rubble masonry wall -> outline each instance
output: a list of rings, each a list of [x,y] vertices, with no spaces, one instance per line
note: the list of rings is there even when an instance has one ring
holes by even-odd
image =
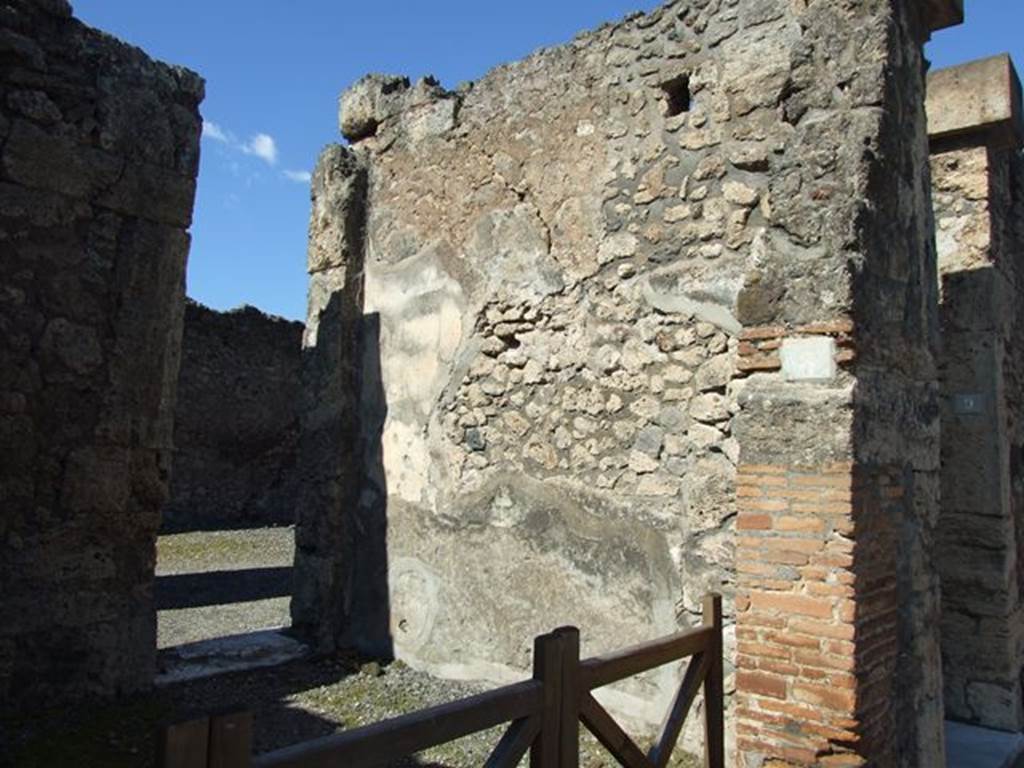
[[[76,22],[64,0],[9,0],[0,9],[0,372],[0,643],[0,701],[51,706],[73,696],[115,694],[151,685],[155,660],[155,617],[151,591],[157,530],[170,470],[172,420],[184,298],[184,275],[197,169],[203,80],[189,71],[151,61],[142,52]]]
[[[191,301],[186,304],[174,429],[174,455],[169,499],[163,514],[162,531],[204,530],[293,524],[299,483],[296,467],[301,391],[301,352],[303,324],[269,316],[249,306],[221,313]]]
[[[739,744],[755,759],[845,759],[862,733],[873,754],[933,758],[942,708],[934,627],[938,590],[926,549],[938,482],[935,281],[928,189],[921,46],[928,27],[915,6],[878,1],[855,3],[723,2],[672,2],[506,66],[450,93],[432,81],[370,75],[342,97],[342,130],[353,146],[327,148],[314,175],[310,241],[309,372],[300,463],[313,481],[300,502],[294,618],[323,647],[351,643],[396,654],[438,674],[508,681],[528,667],[531,637],[566,622],[581,625],[586,655],[694,623],[703,592],[720,589],[727,597],[727,689],[735,688],[734,661],[773,685],[741,696]],[[803,510],[766,494],[764,512],[787,511],[778,527],[737,533],[737,463],[754,479],[762,463],[823,479]],[[656,721],[672,692],[674,669],[606,693],[610,705]],[[792,336],[826,349],[826,382],[792,383],[778,351]],[[896,583],[876,605],[884,641],[878,666],[846,668],[837,657],[871,661],[853,593],[872,597],[878,581]],[[899,516],[901,532],[881,527],[854,567],[853,490],[862,473],[874,499],[870,522]],[[737,654],[734,593],[739,578],[748,632]],[[913,657],[926,666],[922,680],[896,676],[896,659]],[[889,686],[867,697],[869,678],[890,674]],[[920,712],[924,726],[902,722],[903,702]],[[364,458],[355,471],[340,460],[348,450]],[[771,632],[807,643],[774,643]]]

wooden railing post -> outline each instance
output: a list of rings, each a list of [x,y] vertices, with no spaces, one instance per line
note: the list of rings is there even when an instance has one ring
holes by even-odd
[[[250,768],[252,751],[252,715],[246,711],[205,717],[168,726],[162,731],[158,747],[157,768]]]
[[[208,768],[209,722],[208,716],[184,722],[171,724],[161,730],[158,745],[157,764],[158,768]]]
[[[543,707],[541,713],[541,730],[530,748],[530,768],[558,768],[558,752],[561,697],[561,672],[562,638],[557,632],[535,637],[533,657],[533,679],[543,685]]]
[[[705,597],[703,603],[703,625],[714,628],[714,634],[711,646],[708,651],[710,655],[710,663],[704,685],[705,743],[705,763],[708,768],[724,768],[724,680],[723,657],[723,620],[721,595],[713,594]]]
[[[208,768],[250,768],[252,752],[252,714],[248,712],[237,712],[212,717],[210,721],[208,763]]]
[[[562,637],[561,680],[561,713],[559,731],[559,768],[579,768],[580,714],[580,705],[584,691],[581,684],[580,653],[580,639],[579,630],[575,627],[566,627],[556,631]]]

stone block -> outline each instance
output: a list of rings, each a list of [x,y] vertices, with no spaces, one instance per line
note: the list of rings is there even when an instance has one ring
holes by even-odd
[[[979,142],[987,142],[999,147],[1020,146],[1024,140],[1024,123],[1021,116],[1021,84],[1011,58],[1007,53],[936,71],[928,76],[926,104],[929,134],[932,141],[954,137],[977,136]]]
[[[926,0],[925,4],[926,8],[925,14],[928,27],[931,32],[962,24],[964,20],[964,0]]]
[[[781,350],[782,371],[785,378],[790,381],[828,381],[834,378],[836,374],[835,351],[835,341],[830,337],[814,337],[812,338],[788,338],[783,340]]]

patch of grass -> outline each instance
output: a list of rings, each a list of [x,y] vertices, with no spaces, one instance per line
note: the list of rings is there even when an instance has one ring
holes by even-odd
[[[263,529],[220,531],[202,531],[158,536],[157,545],[157,558],[158,570],[162,572],[190,572],[258,565],[291,565],[295,531],[291,528],[267,528]]]

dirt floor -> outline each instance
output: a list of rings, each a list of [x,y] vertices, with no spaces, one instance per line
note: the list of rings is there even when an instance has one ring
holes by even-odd
[[[0,765],[22,768],[145,768],[155,765],[156,735],[162,723],[186,720],[198,713],[244,709],[254,713],[255,751],[263,752],[481,692],[483,686],[439,680],[415,671],[398,662],[385,667],[351,657],[328,660],[302,661],[265,669],[235,673],[163,687],[151,693],[102,706],[91,705],[29,717],[10,714],[0,717],[0,744],[7,744],[7,756],[0,752]],[[426,752],[397,765],[463,768],[482,765],[503,732],[494,728]],[[585,731],[580,764],[592,768],[617,765]],[[693,768],[702,762],[680,752],[672,764],[678,768]]]
[[[288,527],[243,530],[187,533],[162,536],[158,539],[157,567],[158,633],[158,648],[162,649],[212,638],[290,625],[289,600],[295,529]],[[277,595],[260,599],[239,599],[247,597],[259,597],[264,594]],[[165,605],[183,606],[168,610]]]
[[[0,766],[24,768],[145,768],[156,765],[157,734],[163,724],[187,720],[201,713],[244,710],[254,712],[255,751],[264,752],[478,693],[490,686],[441,680],[416,671],[399,662],[384,666],[349,653],[330,659],[303,659],[272,667],[235,672],[161,686],[154,691],[115,702],[97,703],[29,716],[10,712],[0,713]],[[294,534],[290,528],[179,534],[159,538],[157,600],[165,608],[158,613],[159,645],[167,655],[171,646],[289,624],[288,598]],[[498,727],[431,750],[399,765],[461,768],[482,765],[504,732]],[[617,765],[585,731],[581,747],[581,764],[590,768]],[[672,765],[681,768],[702,764],[681,752]]]

